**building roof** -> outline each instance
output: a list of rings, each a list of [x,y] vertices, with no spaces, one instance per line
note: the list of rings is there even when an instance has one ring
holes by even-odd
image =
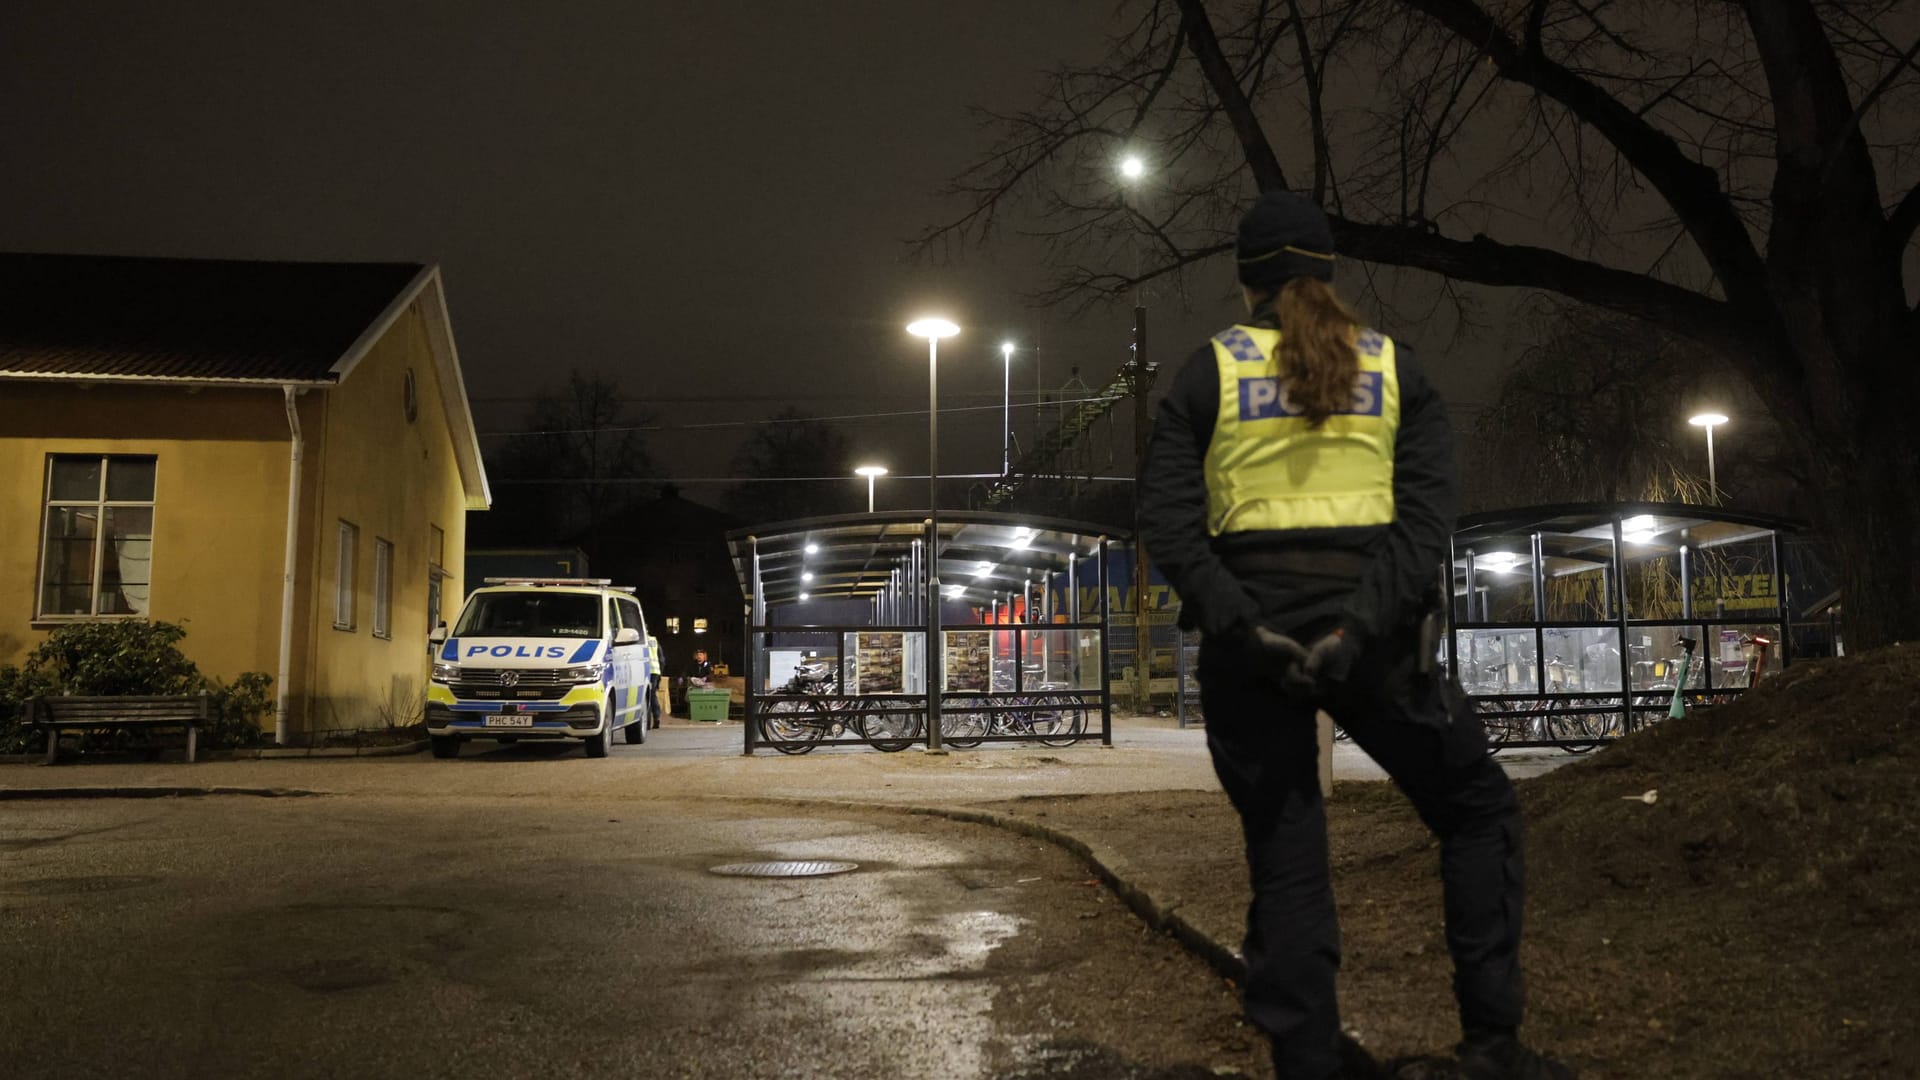
[[[363,336],[427,268],[412,263],[311,263],[0,253],[0,376],[216,381],[333,382]]]
[[[409,263],[319,263],[0,253],[0,379],[138,383],[177,386],[329,387],[340,383],[411,304],[421,307],[468,508],[486,509],[492,501],[452,333],[438,267]]]

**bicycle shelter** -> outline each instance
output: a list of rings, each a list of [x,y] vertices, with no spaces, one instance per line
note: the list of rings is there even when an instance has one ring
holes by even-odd
[[[1553,505],[1464,516],[1452,540],[1445,664],[1471,699],[1496,745],[1588,748],[1632,731],[1649,716],[1666,716],[1681,671],[1682,637],[1698,642],[1681,694],[1690,706],[1723,704],[1790,662],[1788,587],[1781,558],[1781,533],[1796,527],[1781,519],[1698,506],[1654,503]]]
[[[1128,537],[1102,525],[995,513],[941,510],[937,546],[925,511],[896,511],[803,519],[735,530],[726,536],[747,610],[744,752],[770,745],[792,754],[819,745],[865,745],[888,751],[932,742],[928,714],[940,716],[943,742],[962,747],[985,742],[1044,742],[1052,746],[1095,736],[1111,746],[1109,545]],[[937,653],[927,655],[929,595],[936,579],[942,591]]]

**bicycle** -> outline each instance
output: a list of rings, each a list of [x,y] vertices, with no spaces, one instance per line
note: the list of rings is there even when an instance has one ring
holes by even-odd
[[[942,738],[945,745],[963,749],[977,747],[990,735],[1035,735],[1042,744],[1054,747],[1069,747],[1085,737],[1087,707],[1076,695],[1059,692],[1070,690],[1068,684],[1042,681],[1037,688],[1039,693],[1006,697],[954,698],[952,711],[942,712]],[[1010,680],[996,673],[993,683],[995,691],[1011,690]],[[968,711],[967,703],[977,709],[994,705],[1009,706],[1009,710],[992,712]],[[1029,668],[1028,674],[1039,674]]]
[[[925,721],[917,713],[869,712],[860,699],[837,698],[838,676],[825,662],[800,665],[793,679],[778,691],[783,696],[769,703],[758,719],[762,742],[781,753],[795,756],[808,753],[828,737],[851,731],[881,752],[901,752],[917,742]]]

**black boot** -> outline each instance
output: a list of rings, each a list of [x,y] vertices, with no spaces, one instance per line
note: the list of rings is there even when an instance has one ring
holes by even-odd
[[[1338,1070],[1329,1080],[1392,1080],[1392,1074],[1375,1059],[1359,1042],[1348,1034],[1341,1033],[1337,1050],[1339,1060]],[[1282,1080],[1292,1080],[1281,1060],[1277,1043],[1274,1048],[1274,1063],[1276,1074]]]
[[[1465,1080],[1576,1080],[1576,1073],[1569,1067],[1524,1046],[1513,1033],[1470,1034],[1457,1050],[1460,1076]]]

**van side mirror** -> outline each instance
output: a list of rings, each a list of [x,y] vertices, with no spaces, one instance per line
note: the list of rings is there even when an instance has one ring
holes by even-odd
[[[614,640],[614,645],[619,646],[633,645],[639,643],[641,639],[638,630],[632,627],[622,627],[616,633]]]
[[[446,624],[443,622],[433,628],[429,634],[429,642],[436,644],[443,643],[448,637],[448,630]]]

